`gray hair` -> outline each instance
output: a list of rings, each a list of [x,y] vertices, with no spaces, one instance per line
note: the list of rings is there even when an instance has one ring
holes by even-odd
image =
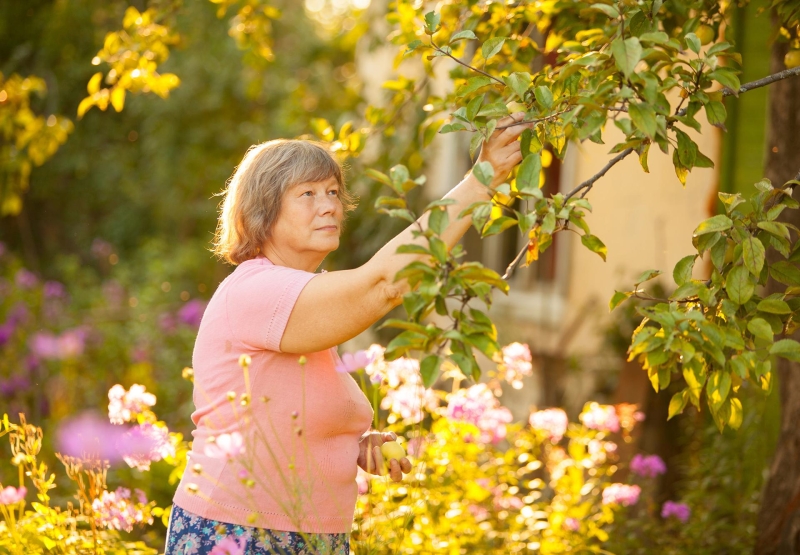
[[[227,184],[222,202],[212,251],[220,258],[234,265],[256,257],[267,239],[280,211],[283,195],[288,188],[298,183],[322,181],[334,176],[339,184],[339,197],[346,213],[355,207],[355,198],[345,189],[342,166],[324,144],[313,141],[277,139],[250,147]]]

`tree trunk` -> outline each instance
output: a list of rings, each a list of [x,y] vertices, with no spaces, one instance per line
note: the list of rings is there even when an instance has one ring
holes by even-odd
[[[779,439],[767,482],[763,490],[757,530],[758,534],[755,553],[759,555],[791,555],[800,554],[800,365],[777,358],[777,384],[780,389],[781,409],[781,427]],[[769,117],[767,135],[766,175],[777,187],[796,176],[800,170],[800,78],[790,78],[769,86]],[[772,47],[771,74],[784,69],[783,59],[787,49],[786,43],[777,43]],[[786,220],[800,226],[800,211],[790,210]],[[768,287],[770,293],[783,289],[771,282]],[[795,198],[800,195],[795,189]]]

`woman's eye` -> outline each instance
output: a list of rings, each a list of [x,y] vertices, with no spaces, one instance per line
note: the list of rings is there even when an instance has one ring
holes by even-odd
[[[339,193],[338,190],[332,190],[327,192],[329,193],[327,194],[331,194],[335,196],[338,196]]]
[[[300,196],[311,196],[313,194],[312,191],[306,191]]]

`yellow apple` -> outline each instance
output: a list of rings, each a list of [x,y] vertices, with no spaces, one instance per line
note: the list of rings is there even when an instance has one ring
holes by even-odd
[[[395,441],[389,441],[381,444],[381,452],[384,458],[386,466],[388,467],[392,459],[400,460],[406,456],[406,454],[402,446]]]
[[[790,50],[785,56],[784,61],[786,68],[791,69],[800,66],[800,50]]]
[[[715,37],[715,33],[713,28],[708,25],[702,24],[696,29],[695,33],[702,45],[706,45],[712,42]]]

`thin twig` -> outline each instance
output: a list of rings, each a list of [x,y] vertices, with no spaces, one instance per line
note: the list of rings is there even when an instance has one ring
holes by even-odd
[[[526,243],[516,256],[513,261],[509,264],[502,278],[503,280],[507,280],[512,274],[514,270],[520,262],[523,256],[527,252],[528,246],[527,240]]]
[[[449,52],[441,48],[433,43],[431,43],[434,49],[439,52],[449,57],[461,65],[471,70],[487,77],[491,79],[504,86],[507,84],[500,79],[484,71],[470,65],[465,62],[454,56]]]
[[[627,148],[621,152],[615,157],[610,160],[601,170],[590,178],[580,184],[566,195],[565,200],[569,199],[582,190],[587,189],[583,196],[590,190],[595,182],[606,174],[612,167],[634,151],[634,148]]]
[[[561,111],[555,113],[548,116],[531,120],[526,120],[516,121],[507,125],[501,126],[496,127],[497,130],[510,128],[511,127],[532,123],[539,123],[554,119],[570,110],[570,107]]]

